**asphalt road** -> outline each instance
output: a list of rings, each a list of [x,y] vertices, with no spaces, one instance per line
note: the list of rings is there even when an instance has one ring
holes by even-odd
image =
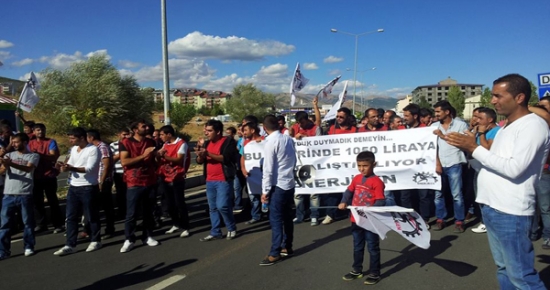
[[[295,229],[295,256],[269,267],[257,265],[268,252],[271,232],[267,221],[249,226],[243,224],[249,216],[245,213],[238,214],[238,236],[233,240],[219,240],[201,243],[198,239],[208,234],[209,220],[205,211],[206,207],[204,187],[187,190],[189,208],[191,212],[192,226],[191,237],[182,240],[177,234],[167,235],[163,233],[171,226],[167,222],[162,229],[154,232],[161,245],[157,247],[139,246],[129,253],[118,253],[123,242],[123,223],[117,223],[117,237],[103,241],[104,248],[92,253],[84,252],[88,242],[79,243],[77,254],[61,257],[53,256],[53,252],[64,244],[63,234],[44,234],[37,237],[36,256],[23,257],[23,246],[18,233],[12,245],[12,257],[0,262],[1,289],[267,289],[364,289],[363,281],[343,281],[342,276],[351,270],[352,256],[352,240],[349,230],[349,221],[345,219],[326,226],[311,227],[308,223],[298,224]],[[376,289],[498,289],[495,270],[485,234],[473,234],[469,229],[464,234],[455,234],[449,226],[440,232],[432,232],[431,248],[427,250],[417,248],[396,234],[390,233],[385,241],[381,241],[382,263],[382,280],[376,285]],[[541,250],[539,240],[536,244],[536,267],[550,288],[550,251]],[[368,256],[364,262],[368,266]]]

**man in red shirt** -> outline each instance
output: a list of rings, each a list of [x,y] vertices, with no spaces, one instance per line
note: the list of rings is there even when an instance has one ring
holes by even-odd
[[[384,129],[389,130],[390,126],[390,120],[393,116],[397,116],[396,115],[395,111],[391,110],[387,110],[383,115],[383,120],[384,126],[382,126]]]
[[[393,115],[395,116],[390,117],[389,122],[389,126],[388,131],[395,130],[399,130],[404,128],[403,123],[403,118],[397,115]]]
[[[60,208],[57,196],[57,176],[59,172],[54,168],[56,162],[60,155],[56,141],[46,137],[46,128],[43,123],[34,124],[33,132],[36,138],[29,141],[28,146],[29,151],[39,154],[40,160],[38,165],[34,173],[34,184],[33,191],[36,213],[37,226],[35,231],[40,232],[47,229],[46,215],[44,199],[45,194],[50,208],[51,219],[54,229],[54,233],[59,233],[64,231],[65,218]]]
[[[248,122],[242,126],[244,139],[243,146],[243,154],[244,152],[244,147],[251,142],[255,142],[259,143],[263,141],[264,137],[260,136],[259,131],[257,124]],[[259,222],[261,219],[261,196],[262,192],[249,192],[249,198],[251,202],[252,206],[251,213],[251,220],[247,221],[246,224],[253,224]],[[249,177],[249,173],[245,167],[245,161],[244,156],[241,156],[240,162],[240,166],[242,173],[246,179]]]
[[[383,131],[385,131],[385,129],[384,128],[379,126],[379,121],[378,110],[374,108],[370,108],[365,111],[365,116],[368,117],[366,126],[361,127],[358,131],[359,132]]]
[[[298,122],[291,127],[291,132],[290,136],[295,138],[299,140],[304,137],[321,136],[321,129],[317,126],[308,118],[308,114],[304,111],[300,111],[295,114],[295,119]],[[318,224],[319,212],[318,208],[320,205],[320,201],[317,194],[313,194],[311,195],[307,195],[310,199],[311,212],[310,216],[311,220],[311,226],[317,226]],[[296,195],[295,198],[296,213],[296,217],[293,221],[296,223],[300,223],[303,221],[306,214],[306,210],[303,201],[304,195]]]
[[[185,188],[185,182],[186,174],[190,164],[190,152],[189,147],[184,140],[176,136],[176,132],[172,126],[169,125],[159,128],[159,136],[163,143],[163,147],[158,151],[159,165],[159,173],[161,181],[161,186],[165,195],[169,214],[173,225],[165,234],[171,234],[182,230],[180,237],[184,238],[189,236],[189,216],[184,194]]]
[[[206,179],[206,192],[210,211],[211,229],[210,234],[199,240],[205,242],[223,238],[221,228],[222,219],[227,228],[228,232],[226,238],[230,240],[236,237],[236,225],[232,210],[234,201],[233,184],[236,173],[235,157],[237,153],[236,144],[235,140],[222,136],[223,130],[223,123],[217,120],[209,120],[205,125],[205,135],[208,140],[200,139],[195,150],[197,156],[196,160],[198,164],[204,164],[204,168]]]
[[[125,226],[125,233],[126,239],[124,244],[120,251],[122,253],[129,252],[134,246],[136,239],[135,235],[136,221],[138,214],[137,206],[141,202],[143,208],[142,212],[143,218],[143,230],[142,239],[143,243],[152,246],[156,246],[160,243],[152,238],[152,234],[154,226],[152,203],[154,199],[154,187],[157,181],[155,153],[156,144],[154,140],[145,137],[149,128],[145,120],[141,120],[131,124],[130,128],[134,133],[134,137],[121,140],[119,144],[120,157],[121,163],[124,168],[124,176],[128,186],[127,193],[127,204]]]

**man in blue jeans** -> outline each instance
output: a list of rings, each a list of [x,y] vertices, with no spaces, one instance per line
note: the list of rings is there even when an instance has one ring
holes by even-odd
[[[78,127],[71,130],[68,134],[72,147],[69,159],[66,164],[56,165],[63,172],[70,172],[70,184],[66,202],[67,230],[66,245],[53,254],[57,256],[62,256],[74,253],[76,251],[78,228],[82,213],[89,224],[91,230],[90,234],[91,242],[85,252],[90,252],[95,251],[101,248],[100,227],[100,220],[98,204],[99,200],[99,150],[95,145],[87,143],[87,136],[86,131],[82,128]]]
[[[0,247],[0,260],[10,257],[11,239],[11,235],[10,231],[12,223],[15,221],[15,213],[19,209],[21,213],[24,225],[24,256],[30,256],[34,254],[35,238],[34,230],[35,222],[34,216],[33,187],[33,173],[39,162],[39,154],[28,152],[27,147],[29,140],[27,135],[23,133],[18,133],[12,139],[12,145],[16,151],[8,153],[2,158],[0,158],[0,174],[6,174],[3,202],[1,206]]]
[[[534,267],[534,247],[529,238],[532,220],[535,210],[536,187],[539,181],[541,170],[546,161],[550,144],[548,127],[550,116],[547,112],[543,114],[544,119],[529,112],[528,105],[531,94],[531,85],[527,79],[517,74],[510,74],[493,81],[491,102],[495,107],[496,112],[507,117],[507,123],[498,132],[489,150],[477,144],[473,133],[451,133],[444,138],[450,145],[458,147],[470,154],[481,163],[478,179],[478,192],[476,200],[482,206],[483,220],[486,226],[489,244],[497,270],[497,277],[501,289],[546,289]]]
[[[295,182],[294,177],[294,169],[296,165],[296,154],[294,144],[292,138],[279,132],[278,120],[274,115],[269,115],[264,118],[263,122],[264,128],[269,135],[265,140],[262,182],[262,203],[269,204],[269,219],[272,231],[272,239],[271,248],[269,254],[260,262],[260,266],[267,266],[272,265],[280,261],[281,257],[285,257],[293,255],[292,242],[293,244],[293,231],[294,227],[292,217],[292,207],[294,203]]]
[[[200,138],[195,149],[197,156],[196,160],[198,164],[204,164],[204,174],[206,177],[206,192],[210,212],[211,228],[210,234],[199,240],[205,242],[223,238],[221,228],[222,219],[227,228],[228,232],[226,238],[230,240],[236,237],[236,225],[233,213],[233,206],[234,198],[233,183],[236,173],[235,155],[237,154],[237,147],[234,139],[222,136],[223,130],[223,123],[217,120],[209,120],[205,125],[205,135],[208,140]]]
[[[436,171],[442,178],[442,186],[448,184],[453,198],[455,224],[454,233],[464,233],[464,224],[465,212],[463,195],[462,190],[462,164],[467,162],[465,155],[460,149],[447,143],[442,137],[451,132],[457,132],[462,133],[468,129],[468,125],[460,119],[455,117],[457,112],[448,101],[439,101],[434,105],[435,115],[439,122],[438,128],[435,133],[439,136],[436,167]],[[434,230],[438,231],[443,229],[445,225],[445,220],[447,213],[444,196],[442,190],[435,192],[435,204],[437,221],[434,226]]]

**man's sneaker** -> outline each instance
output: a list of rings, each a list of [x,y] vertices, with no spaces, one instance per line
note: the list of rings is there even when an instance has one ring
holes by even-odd
[[[544,249],[548,249],[546,250],[550,249],[550,238],[545,238],[543,241],[542,248]]]
[[[102,246],[103,245],[99,242],[91,242],[88,247],[87,246],[86,252],[92,252],[97,250],[101,248]]]
[[[266,256],[260,263],[259,265],[262,266],[269,266],[274,264],[280,261],[281,259],[281,257]]]
[[[58,250],[59,251],[54,252],[54,255],[59,256],[63,256],[71,254],[75,252],[75,249],[73,247],[67,246],[65,246]]]
[[[333,219],[329,216],[327,215],[323,221],[322,224],[325,225],[331,224],[333,221]]]
[[[311,218],[311,226],[315,226],[319,225],[319,222],[318,222],[317,218]]]
[[[236,237],[236,231],[229,231],[227,234],[226,238],[227,240],[231,240]]]
[[[130,242],[129,240],[125,240],[125,241],[121,249],[120,250],[121,253],[125,253],[130,251],[132,250],[134,246],[134,242]]]
[[[456,233],[463,233],[465,231],[464,226],[462,222],[456,222],[455,225],[453,232]]]
[[[486,226],[482,223],[477,226],[479,227],[473,228],[471,230],[472,232],[477,233],[486,233],[487,231]]]
[[[237,209],[233,209],[233,213],[236,214],[240,213],[244,210],[241,208]]]
[[[294,224],[298,224],[303,222],[297,219],[299,218],[294,218],[293,221]]]
[[[244,223],[247,225],[251,225],[256,223],[260,221],[258,220],[252,219]]]
[[[379,282],[381,278],[380,275],[372,274],[368,274],[364,282],[365,285],[373,285]]]
[[[190,236],[190,234],[188,230],[183,230],[181,234],[180,233],[180,238],[185,238]]]
[[[56,227],[55,229],[54,227],[53,233],[56,234],[65,232],[65,228],[63,227]]]
[[[159,244],[159,242],[151,237],[146,238],[148,239],[142,241],[145,246],[145,244],[152,247],[160,245]]]
[[[438,219],[436,222],[436,223],[433,228],[433,230],[438,231],[442,230],[445,226],[445,224],[443,220],[442,219]]]
[[[39,233],[47,230],[47,226],[46,226],[39,225],[35,227],[34,230],[35,233]]]
[[[280,250],[280,256],[283,257],[289,257],[294,255],[294,251],[291,249],[285,249],[287,248]]]
[[[222,238],[221,236],[215,236],[209,235],[205,237],[200,239],[201,242],[205,242],[219,239],[223,239]]]
[[[343,280],[349,281],[361,278],[363,277],[363,273],[359,272],[351,271],[343,276]]]
[[[24,254],[25,257],[28,257],[34,255],[35,253],[33,249],[25,249]]]
[[[172,226],[169,230],[164,233],[167,234],[172,234],[179,231],[180,229],[180,228],[176,226]]]

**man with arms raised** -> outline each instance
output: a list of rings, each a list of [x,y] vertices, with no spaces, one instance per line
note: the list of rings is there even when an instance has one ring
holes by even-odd
[[[499,130],[489,150],[477,144],[473,133],[467,132],[463,133],[455,132],[445,135],[445,140],[451,145],[465,150],[481,163],[478,180],[478,193],[476,201],[482,205],[483,220],[487,228],[489,243],[497,269],[497,277],[501,289],[546,289],[534,267],[534,248],[529,238],[532,217],[535,213],[535,189],[539,181],[540,175],[548,153],[549,141],[548,124],[541,118],[529,112],[528,103],[531,93],[531,87],[529,81],[519,74],[510,74],[493,81],[491,102],[498,113],[507,117],[507,124]]]

